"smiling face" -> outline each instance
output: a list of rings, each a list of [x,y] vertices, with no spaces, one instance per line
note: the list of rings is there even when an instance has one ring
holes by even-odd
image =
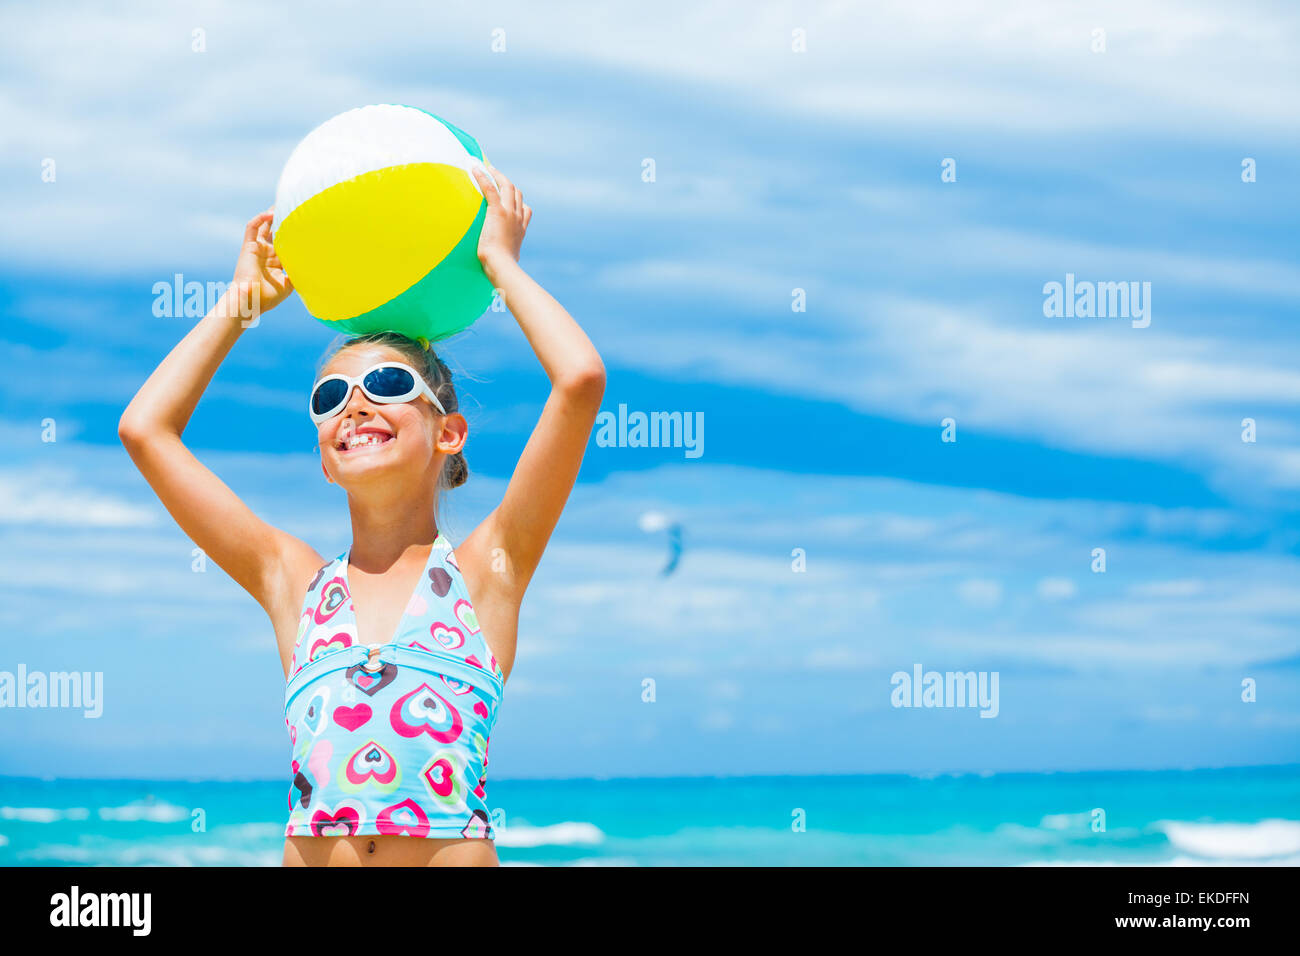
[[[443,417],[424,396],[404,403],[388,404],[372,402],[358,386],[353,388],[342,411],[317,425],[322,466],[327,476],[350,492],[362,490],[367,484],[381,478],[391,490],[393,481],[410,481],[413,488],[433,488],[445,456],[459,451],[465,436],[465,420],[457,412]],[[322,370],[319,377],[335,373],[355,376],[381,362],[398,362],[416,368],[411,359],[395,349],[381,345],[366,344],[343,349],[334,355]]]

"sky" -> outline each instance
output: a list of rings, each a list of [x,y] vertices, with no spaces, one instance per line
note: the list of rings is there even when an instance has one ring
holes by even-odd
[[[0,358],[6,453],[0,460],[0,671],[102,673],[104,710],[0,709],[0,774],[270,780],[287,773],[282,673],[265,613],[216,566],[194,572],[191,548],[117,443],[116,422],[138,386],[197,319],[154,315],[155,283],[228,281],[245,220],[272,204],[278,173],[297,141],[330,116],[371,102],[419,105],[469,131],[535,210],[520,263],[575,316],[608,369],[603,410],[678,412],[704,422],[700,449],[589,446],[577,485],[522,606],[517,657],[491,748],[497,778],[1136,769],[1289,763],[1300,759],[1300,342],[1296,339],[1300,12],[1288,3],[915,3],[405,4],[139,3],[124,12],[64,1],[0,10]],[[188,445],[262,517],[333,557],[350,541],[346,500],[322,479],[305,405],[316,362],[333,336],[293,298],[245,333],[217,374],[184,435]],[[497,503],[547,395],[548,381],[512,315],[492,311],[442,346],[470,423],[468,483],[443,500],[449,538],[461,541]],[[997,716],[968,707],[894,707],[894,674],[916,669],[998,675]],[[1046,285],[1137,282],[1149,318],[1047,315]],[[680,528],[681,560],[669,575],[666,523]]]

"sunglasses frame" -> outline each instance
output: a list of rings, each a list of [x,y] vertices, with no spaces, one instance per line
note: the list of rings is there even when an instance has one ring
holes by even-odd
[[[318,425],[340,414],[347,405],[355,388],[359,388],[369,401],[379,404],[399,404],[409,402],[422,395],[427,398],[441,414],[445,415],[446,411],[421,374],[405,363],[385,360],[364,370],[356,377],[338,373],[322,377],[314,383],[309,396],[308,410],[313,423]],[[403,395],[390,397],[374,395],[364,384],[364,380],[370,373],[382,368],[396,368],[404,370],[412,376],[414,387]],[[341,402],[325,414],[317,414],[314,409],[314,398],[321,385],[331,380],[340,380],[349,385]]]

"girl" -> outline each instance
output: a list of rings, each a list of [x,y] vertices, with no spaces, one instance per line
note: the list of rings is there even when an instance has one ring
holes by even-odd
[[[576,479],[604,390],[604,368],[596,349],[572,317],[516,263],[532,211],[506,176],[473,170],[488,207],[477,251],[485,273],[506,301],[550,379],[551,393],[498,506],[454,549],[438,527],[438,489],[464,482],[467,430],[446,365],[423,343],[387,332],[351,338],[322,366],[310,398],[324,476],[346,490],[353,535],[350,549],[329,562],[305,542],[262,521],[184,446],[181,433],[217,368],[247,326],[250,309],[270,310],[293,291],[269,240],[270,210],[248,222],[231,286],[218,305],[183,338],[138,391],[121,418],[118,433],[135,464],[185,533],[266,609],[274,629],[286,680],[286,720],[292,744],[290,811],[283,861],[286,865],[497,865],[484,789],[488,741],[514,660],[520,603]]]

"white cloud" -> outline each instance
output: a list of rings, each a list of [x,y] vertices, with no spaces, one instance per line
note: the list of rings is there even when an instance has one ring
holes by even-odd
[[[875,653],[852,647],[837,645],[835,646],[823,646],[812,649],[807,656],[806,667],[811,670],[829,671],[839,673],[858,670],[879,665],[880,659]]]
[[[360,19],[350,7],[313,6],[311,17],[244,1],[182,9],[160,3],[138,7],[135,17],[112,16],[89,2],[0,11],[1,122],[11,133],[5,206],[31,226],[3,249],[18,262],[74,261],[83,269],[116,271],[124,262],[175,261],[177,248],[225,263],[232,241],[220,237],[269,203],[280,167],[298,138],[331,114],[367,102],[416,102],[471,127],[491,156],[516,158],[520,180],[553,206],[716,222],[721,214],[744,215],[758,187],[801,175],[740,146],[717,156],[717,129],[706,126],[694,135],[714,161],[684,165],[677,140],[682,110],[718,110],[780,130],[789,120],[901,138],[939,129],[1006,135],[1128,130],[1142,135],[1207,128],[1234,140],[1294,136],[1290,107],[1300,96],[1292,55],[1297,39],[1297,12],[1283,4],[1254,10],[1248,19],[1212,4],[1108,2],[1080,14],[1024,0],[990,8],[955,3],[866,7],[838,2],[751,5],[737,18],[735,2],[680,2],[595,12],[588,3],[456,5],[428,9],[375,0]],[[848,183],[852,200],[899,209],[898,195],[869,184]],[[620,94],[649,88],[664,113],[628,108]],[[656,156],[663,174],[652,190],[639,182],[640,159]],[[1092,28],[1106,23],[1108,52],[1089,53]],[[274,119],[246,107],[275,88]],[[56,183],[39,182],[39,162],[49,156],[59,163]],[[515,102],[545,74],[553,94]],[[507,52],[493,55],[489,45],[495,28],[506,30]],[[207,52],[190,49],[196,20],[206,32]],[[807,30],[807,53],[790,51],[795,28]],[[626,156],[626,175],[611,172],[607,159]],[[611,92],[604,100],[587,95],[595,82]],[[101,237],[124,233],[133,241],[106,245]],[[496,82],[469,82],[489,71]]]
[[[156,511],[100,491],[78,482],[75,476],[66,470],[50,468],[37,468],[29,470],[11,469],[0,473],[0,524],[116,528],[148,527],[157,523]]]
[[[1043,578],[1038,582],[1037,591],[1040,598],[1051,601],[1072,599],[1077,595],[1078,591],[1077,587],[1073,581],[1067,578]]]
[[[741,686],[733,680],[720,680],[712,682],[709,686],[709,693],[714,699],[722,701],[732,701],[740,699],[742,693]]]
[[[1300,349],[1186,331],[1163,297],[1172,286],[1296,299],[1300,270],[1285,258],[1080,238],[1074,226],[993,225],[988,196],[973,189],[941,199],[905,174],[853,173],[842,181],[820,181],[845,156],[755,150],[744,137],[754,121],[816,123],[836,135],[858,135],[868,122],[891,151],[936,127],[994,136],[1002,175],[1025,165],[1012,134],[1129,129],[1148,137],[1206,129],[1231,142],[1295,141],[1291,105],[1300,91],[1292,60],[1300,14],[1281,4],[1244,18],[1209,4],[1107,3],[1083,15],[1024,0],[990,10],[955,3],[861,8],[851,4],[759,5],[738,20],[732,3],[690,3],[593,15],[586,5],[400,8],[377,2],[367,18],[295,17],[290,49],[272,24],[288,13],[233,2],[187,14],[161,4],[139,19],[108,16],[92,5],[0,12],[6,94],[0,94],[0,120],[13,134],[14,175],[0,198],[30,228],[0,248],[11,262],[120,275],[127,269],[169,277],[177,261],[197,262],[194,278],[224,279],[239,224],[268,201],[281,165],[297,139],[329,114],[362,102],[408,98],[470,123],[485,144],[518,156],[517,179],[542,201],[537,221],[606,244],[576,265],[602,294],[699,303],[689,314],[625,325],[600,341],[607,358],[627,367],[796,391],[912,423],[956,413],[962,425],[1082,451],[1168,460],[1209,472],[1219,488],[1243,495],[1300,488],[1300,431],[1272,408],[1300,403]],[[1071,269],[1080,277],[1153,281],[1153,328],[1133,331],[1116,320],[1042,320],[1038,287]],[[955,275],[1006,290],[1009,275],[1027,282],[1023,307],[929,301],[860,281],[857,263],[928,285],[936,260]],[[127,394],[135,387],[80,343],[42,353],[21,345],[0,351],[14,365],[42,358],[63,369],[71,393]],[[29,321],[59,325],[92,322],[64,296],[40,292],[17,303]],[[1089,167],[1111,189],[1145,195],[1156,176]],[[608,82],[604,99],[565,96],[575,65]],[[545,73],[552,94],[519,106],[506,91]],[[662,112],[628,111],[620,96],[651,83]],[[1242,416],[1258,409],[1261,439],[1245,456],[1235,433]],[[139,335],[137,323],[97,322],[101,343]],[[245,109],[268,88],[278,90],[273,122]],[[298,407],[295,394],[242,391],[267,406]],[[809,312],[792,321],[788,300],[795,285],[809,290]],[[36,163],[46,155],[60,161],[57,183],[40,184]],[[638,164],[648,154],[660,164],[657,182],[641,183]],[[1107,53],[1087,50],[1095,24],[1106,23]],[[208,52],[189,50],[196,17],[207,32]],[[490,30],[507,29],[508,53],[489,53]],[[498,84],[459,84],[488,63]],[[808,30],[808,53],[789,51],[795,27]],[[1058,148],[1044,160],[1068,171],[1072,151]],[[737,124],[718,127],[709,111],[726,105]],[[256,73],[231,68],[236,55],[263,64]],[[424,68],[432,57],[445,65],[437,85]],[[828,234],[828,211],[854,228]],[[700,319],[713,301],[731,318]],[[157,75],[186,77],[188,82],[158,86]],[[1203,183],[1178,201],[1202,201]],[[488,325],[481,341],[506,342]],[[610,250],[645,249],[631,259]]]
[[[963,427],[1035,440],[1054,447],[1099,454],[1120,454],[1142,459],[1171,459],[1208,469],[1214,484],[1226,493],[1261,488],[1300,489],[1300,432],[1285,419],[1258,412],[1268,422],[1269,442],[1241,443],[1241,409],[1267,409],[1300,401],[1300,350],[1284,345],[1225,341],[1127,327],[1125,320],[1046,320],[1032,326],[1001,324],[983,310],[931,301],[878,298],[860,304],[856,330],[818,337],[777,330],[749,339],[742,348],[731,334],[702,324],[678,334],[678,347],[665,351],[659,330],[628,328],[604,350],[622,365],[653,365],[662,372],[681,373],[691,370],[728,383],[755,385],[785,382],[806,396],[841,402],[860,411],[935,426],[948,415],[957,419],[959,442]]]
[[[983,634],[979,640],[978,653],[1057,665],[1078,673],[1119,671],[1132,674],[1132,668],[1152,665],[1171,666],[1214,665],[1223,666],[1238,663],[1241,655],[1214,638],[1185,639],[1177,638],[1137,642],[1128,637],[1117,639],[1104,633],[1088,634],[1019,634],[1011,638]],[[953,635],[945,641],[949,647],[969,651],[971,635]]]
[[[974,607],[987,608],[993,608],[1001,603],[1003,593],[1001,584],[997,580],[987,579],[968,579],[959,584],[957,590],[958,596],[966,603]]]
[[[1182,579],[1180,580],[1152,581],[1133,585],[1129,589],[1129,594],[1138,598],[1166,598],[1178,600],[1195,597],[1203,593],[1206,588],[1205,582],[1197,579]]]
[[[735,716],[732,712],[718,708],[711,708],[703,713],[698,720],[698,725],[701,729],[709,731],[720,731],[730,729],[735,723]]]

